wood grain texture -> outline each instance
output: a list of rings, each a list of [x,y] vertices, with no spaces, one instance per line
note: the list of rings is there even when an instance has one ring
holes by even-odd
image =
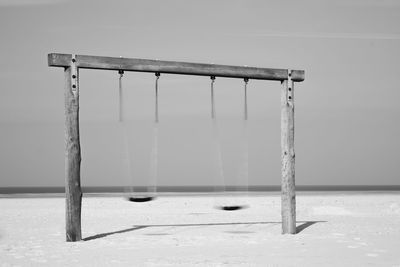
[[[82,239],[81,230],[81,208],[82,194],[80,180],[80,173],[81,155],[79,131],[79,84],[78,80],[79,74],[78,69],[72,71],[72,67],[65,68],[65,153],[65,187],[66,201],[66,240],[70,242],[73,241],[79,241]],[[77,77],[73,78],[74,73]],[[75,88],[71,87],[75,84]]]
[[[294,139],[294,87],[293,89],[294,82],[286,80],[282,82],[281,93],[281,202],[282,224],[282,234],[296,234],[296,208],[295,185],[295,162]]]
[[[244,78],[266,80],[276,80],[281,81],[287,79],[287,69],[259,68],[253,67],[209,64],[167,61],[132,58],[108,57],[81,55],[76,55],[76,63],[78,68],[94,69],[117,70],[144,72],[155,72],[173,74],[223,77],[236,78]],[[54,67],[69,67],[71,62],[71,54],[64,54],[52,53],[48,55],[48,65]],[[304,80],[304,70],[293,70],[292,81],[300,82]]]

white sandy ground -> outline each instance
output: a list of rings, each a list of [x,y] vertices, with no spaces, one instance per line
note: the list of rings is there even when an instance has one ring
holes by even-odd
[[[164,195],[151,202],[145,203],[131,203],[119,197],[84,196],[83,201],[82,224],[83,237],[86,241],[71,243],[65,242],[64,221],[64,199],[60,197],[36,197],[0,198],[0,266],[400,266],[400,193],[359,194],[324,194],[313,194],[299,193],[297,197],[297,220],[301,231],[296,235],[281,235],[280,212],[280,194],[250,194],[245,198],[218,197],[207,195]],[[222,211],[213,207],[226,201],[248,204],[248,208],[238,211]]]

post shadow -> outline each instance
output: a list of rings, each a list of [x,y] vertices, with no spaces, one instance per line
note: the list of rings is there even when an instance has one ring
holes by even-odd
[[[105,237],[111,235],[123,233],[129,232],[142,229],[142,228],[146,228],[148,226],[135,226],[133,227],[117,231],[103,233],[87,237],[82,239],[84,241],[88,241],[96,239]]]
[[[279,225],[283,222],[279,221],[271,221],[269,222],[236,222],[226,223],[222,222],[218,223],[197,223],[189,224],[191,223],[185,224],[163,224],[141,225],[136,225],[129,228],[116,231],[98,234],[84,238],[83,241],[88,241],[97,239],[105,237],[116,234],[125,233],[142,229],[146,228],[157,227],[186,227],[207,226],[211,226],[234,225],[244,225],[267,224],[274,224]],[[303,223],[296,227],[296,233],[299,233],[305,229],[317,223],[323,223],[327,221],[298,221],[298,223]]]
[[[296,227],[296,233],[299,233],[305,229],[313,225],[318,222],[327,222],[325,221],[307,221],[305,222],[300,225]]]

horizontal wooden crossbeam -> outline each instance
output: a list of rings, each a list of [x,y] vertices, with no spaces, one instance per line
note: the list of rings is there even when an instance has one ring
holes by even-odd
[[[242,66],[236,66],[209,64],[169,61],[165,61],[133,58],[111,57],[80,55],[76,55],[76,65],[78,68],[91,69],[116,70],[143,72],[147,72],[190,75],[236,78],[242,78],[266,80],[275,80],[282,81],[288,79],[288,69],[283,69],[261,68]],[[69,67],[71,64],[72,54],[49,53],[48,56],[48,65],[54,67]],[[304,80],[304,70],[292,70],[291,81],[300,82]]]

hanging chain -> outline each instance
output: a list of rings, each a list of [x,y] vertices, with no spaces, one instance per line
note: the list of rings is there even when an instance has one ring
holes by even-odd
[[[212,76],[210,77],[211,81],[211,118],[214,119],[215,119],[216,114],[215,113],[215,109],[214,92],[214,88],[215,76]]]
[[[247,123],[248,118],[248,114],[247,95],[247,87],[249,80],[249,78],[244,78],[244,115],[243,136],[243,154],[244,152],[243,161],[243,171],[242,175],[244,176],[245,187],[245,191],[247,192],[249,187],[248,185],[249,181],[249,150],[248,129],[248,121]]]
[[[119,76],[119,120],[121,123],[124,119],[123,112],[123,95],[122,80],[124,72],[123,70],[119,70],[118,72]]]
[[[157,123],[159,122],[158,105],[158,82],[160,75],[160,73],[158,72],[155,73],[156,78],[155,87],[155,122]]]
[[[247,97],[247,85],[249,80],[248,78],[244,78],[244,120],[247,120],[248,118],[248,114]]]

